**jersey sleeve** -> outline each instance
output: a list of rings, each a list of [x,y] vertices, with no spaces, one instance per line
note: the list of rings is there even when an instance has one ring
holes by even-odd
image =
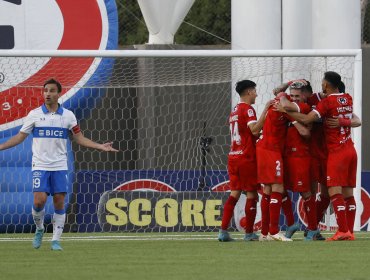
[[[257,118],[256,113],[253,107],[251,107],[246,110],[246,115],[247,125],[248,125],[257,121]]]
[[[301,113],[306,114],[307,114],[311,111],[311,107],[306,103],[302,103],[302,102],[298,104],[297,104]]]
[[[34,130],[32,129],[36,126],[35,125],[34,111],[31,111],[26,117],[24,123],[21,128],[20,131],[24,133],[29,134]]]
[[[80,132],[79,126],[78,125],[77,120],[75,116],[72,112],[70,112],[69,116],[68,120],[69,118],[69,122],[68,129],[70,130],[75,134],[79,132]]]
[[[318,103],[315,109],[312,110],[317,114],[319,118],[322,118],[326,116],[328,110],[327,109],[327,102],[325,102],[329,99],[324,99]]]

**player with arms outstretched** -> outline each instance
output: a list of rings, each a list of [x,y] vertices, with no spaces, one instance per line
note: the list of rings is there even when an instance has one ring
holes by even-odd
[[[45,205],[48,195],[53,196],[53,202],[55,211],[53,215],[53,235],[51,245],[51,249],[57,251],[63,250],[60,244],[60,238],[63,231],[66,216],[64,202],[68,184],[67,149],[67,141],[71,132],[75,142],[80,145],[85,147],[97,149],[103,151],[109,151],[118,152],[112,146],[112,142],[101,144],[97,143],[85,138],[81,132],[75,116],[72,112],[64,108],[58,103],[58,99],[61,95],[62,87],[60,83],[54,79],[50,79],[44,83],[43,90],[44,104],[41,106],[31,111],[25,119],[24,123],[18,134],[8,140],[4,143],[0,144],[0,150],[4,150],[15,146],[23,142],[29,134],[33,135],[32,153],[33,151],[32,163],[33,187],[34,201],[32,211],[33,218],[36,225],[36,231],[32,246],[36,249],[40,248],[44,232],[44,227]]]
[[[234,209],[242,191],[247,192],[247,199],[245,207],[246,223],[244,240],[249,241],[253,241],[258,240],[258,236],[253,232],[253,228],[257,210],[256,210],[258,199],[257,189],[258,187],[256,174],[257,170],[256,163],[256,155],[255,144],[264,122],[267,108],[272,104],[270,100],[266,105],[258,121],[254,108],[250,105],[254,104],[257,96],[256,85],[253,81],[247,80],[241,80],[236,85],[236,90],[240,97],[240,101],[234,108],[229,117],[229,122],[231,137],[231,148],[228,157],[228,171],[230,182],[231,193],[224,206],[221,229],[218,236],[218,241],[231,241],[233,240],[227,231],[230,222],[233,215]]]

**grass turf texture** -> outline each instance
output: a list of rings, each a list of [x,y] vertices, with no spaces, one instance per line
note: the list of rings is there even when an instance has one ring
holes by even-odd
[[[370,258],[370,233],[363,232],[357,234],[358,239],[354,241],[328,242],[303,242],[303,237],[301,233],[294,235],[295,242],[243,242],[241,233],[232,234],[238,241],[223,243],[217,241],[217,233],[179,233],[157,234],[153,233],[139,234],[64,234],[61,242],[64,252],[55,252],[50,250],[50,234],[45,234],[43,243],[41,248],[37,250],[32,248],[32,234],[0,234],[0,246],[1,250],[0,261],[1,279],[115,279],[254,279],[354,279],[358,280],[370,278],[369,262]]]

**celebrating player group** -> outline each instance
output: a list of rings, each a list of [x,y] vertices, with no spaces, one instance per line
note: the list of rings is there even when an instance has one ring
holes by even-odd
[[[242,192],[246,193],[247,198],[245,207],[246,221],[244,241],[292,241],[292,236],[301,227],[294,220],[292,204],[288,191],[299,193],[302,198],[307,221],[304,241],[326,240],[321,234],[318,225],[331,201],[334,210],[338,226],[337,232],[325,241],[355,240],[353,230],[356,211],[356,202],[353,195],[353,190],[356,185],[357,156],[351,136],[351,128],[361,126],[361,120],[354,114],[352,98],[345,90],[345,86],[339,74],[332,71],[324,72],[322,83],[322,92],[314,94],[309,81],[303,79],[287,82],[274,89],[275,99],[268,101],[258,121],[253,105],[257,97],[256,84],[249,80],[239,81],[236,85],[236,90],[240,97],[240,101],[234,108],[229,117],[231,137],[231,148],[228,159],[228,169],[231,193],[224,206],[221,228],[218,237],[219,241],[232,241],[228,228],[237,202]],[[259,237],[253,230],[257,209],[258,196],[257,191],[262,186],[261,212],[262,224]],[[281,208],[286,218],[287,228],[284,234],[280,232],[279,219]]]

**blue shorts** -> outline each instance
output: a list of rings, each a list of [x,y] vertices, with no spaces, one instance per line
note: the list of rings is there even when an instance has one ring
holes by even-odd
[[[32,183],[33,181],[33,187],[32,185],[33,192],[44,192],[49,195],[53,195],[56,193],[67,193],[68,187],[68,170],[56,171],[34,170],[32,172],[33,178]]]

